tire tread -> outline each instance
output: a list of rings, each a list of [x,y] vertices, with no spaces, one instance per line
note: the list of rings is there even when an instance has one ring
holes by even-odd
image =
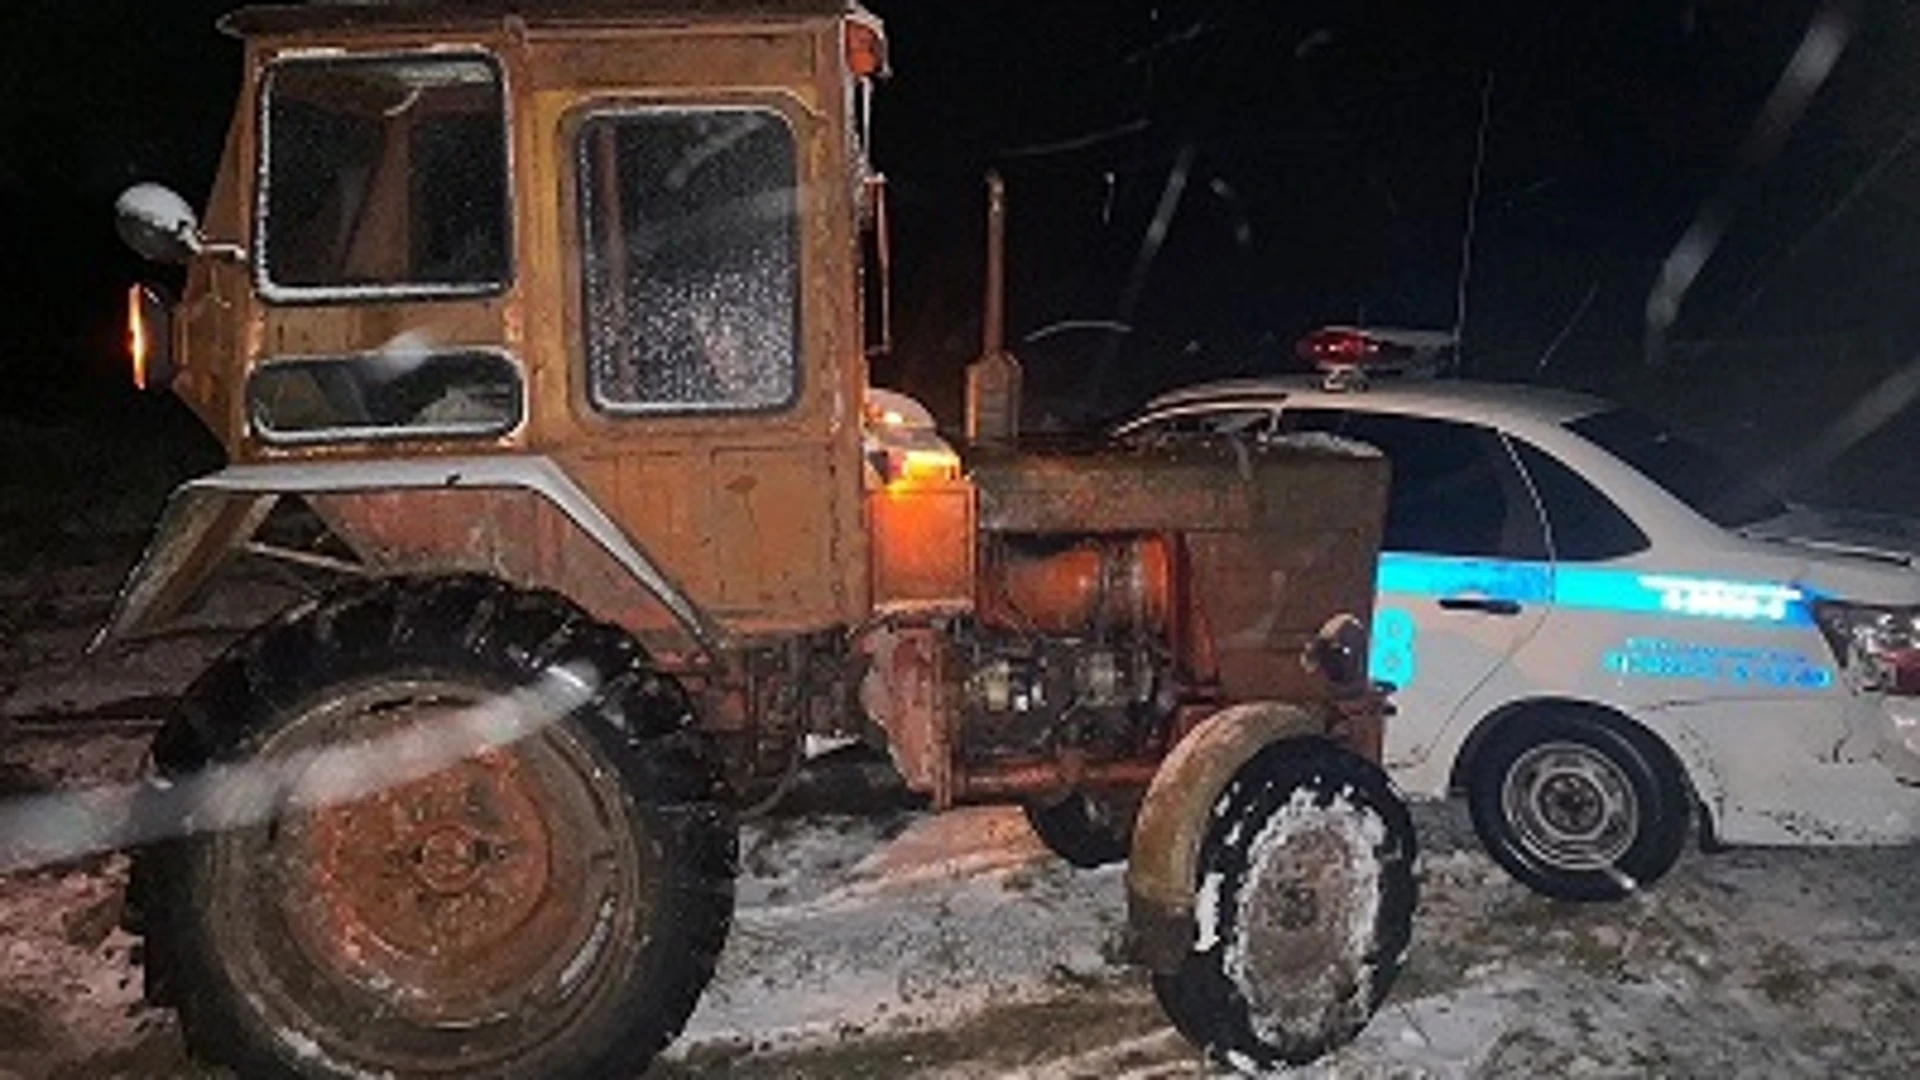
[[[659,900],[669,917],[652,919],[636,963],[645,976],[612,997],[623,1005],[617,1030],[597,1036],[603,1044],[537,1062],[536,1075],[588,1077],[636,1074],[680,1032],[710,977],[731,925],[738,842],[732,800],[711,738],[697,729],[685,691],[655,669],[645,650],[622,628],[594,620],[558,592],[517,589],[480,574],[383,578],[354,584],[272,620],[234,644],[193,682],[152,746],[159,775],[173,779],[247,756],[281,716],[342,681],[400,667],[427,666],[518,682],[550,665],[578,660],[593,664],[603,677],[600,692],[569,719],[613,762],[647,826],[646,840],[665,852]],[[195,917],[197,849],[208,840],[192,836],[155,842],[133,852],[129,923],[140,928],[148,999],[178,1008],[190,1051],[197,1057],[233,1066],[247,1077],[309,1076],[314,1064],[294,1061],[248,1019],[250,1013],[220,973],[218,936]],[[160,786],[150,785],[149,807],[165,804]]]

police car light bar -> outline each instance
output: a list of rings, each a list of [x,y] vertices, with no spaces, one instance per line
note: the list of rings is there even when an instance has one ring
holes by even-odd
[[[1457,341],[1451,333],[1438,331],[1330,326],[1314,330],[1301,338],[1295,350],[1301,358],[1315,365],[1325,376],[1330,389],[1362,388],[1371,375],[1425,376],[1435,374]]]

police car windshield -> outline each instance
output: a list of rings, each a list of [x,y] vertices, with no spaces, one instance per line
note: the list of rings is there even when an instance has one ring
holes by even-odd
[[[1684,439],[1652,419],[1626,408],[1613,408],[1566,422],[1567,428],[1613,454],[1722,528],[1736,528],[1783,514],[1788,510],[1779,499],[1733,469],[1709,449]]]

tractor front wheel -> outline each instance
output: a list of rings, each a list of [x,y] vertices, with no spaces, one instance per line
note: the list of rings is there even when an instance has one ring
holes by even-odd
[[[1213,1058],[1247,1073],[1311,1061],[1355,1037],[1384,999],[1409,942],[1415,901],[1415,838],[1409,812],[1379,767],[1359,756],[1313,738],[1270,744],[1237,771],[1213,806],[1201,844],[1195,904],[1195,941],[1176,972],[1154,977],[1157,996],[1176,1028]]]

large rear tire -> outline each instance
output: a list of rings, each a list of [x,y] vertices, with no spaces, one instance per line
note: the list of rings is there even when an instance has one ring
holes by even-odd
[[[205,769],[274,763],[267,820],[160,843],[135,852],[134,899],[145,936],[149,996],[178,1007],[191,1052],[252,1077],[595,1077],[637,1074],[680,1030],[709,979],[731,922],[736,833],[723,775],[677,684],[657,673],[636,641],[551,592],[526,592],[482,576],[390,579],[357,585],[286,615],[239,642],[196,682],[153,747],[158,771],[181,786]],[[343,746],[382,745],[398,731],[427,729],[438,712],[494,701],[562,666],[598,677],[590,699],[522,740],[480,750],[438,771],[325,806],[296,801],[302,764]],[[218,819],[227,809],[200,805],[189,810]]]
[[[1176,973],[1154,976],[1156,995],[1176,1028],[1214,1060],[1251,1074],[1308,1062],[1352,1040],[1371,1018],[1396,977],[1410,936],[1417,891],[1413,875],[1416,841],[1409,812],[1382,771],[1364,758],[1318,740],[1284,741],[1265,748],[1238,771],[1214,805],[1201,846],[1196,901],[1196,941]]]

